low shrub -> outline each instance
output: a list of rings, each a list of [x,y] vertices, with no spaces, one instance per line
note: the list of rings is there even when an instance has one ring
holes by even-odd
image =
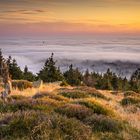
[[[92,127],[93,132],[113,132],[117,133],[117,132],[121,131],[122,127],[122,124],[117,120],[115,120],[111,118],[104,115],[97,115],[95,114],[85,119],[84,122]]]
[[[135,97],[126,97],[122,99],[121,103],[123,106],[128,105],[140,104],[140,99]]]
[[[92,97],[101,98],[107,100],[109,100],[106,96],[97,91],[93,92],[89,92],[88,95],[89,93]]]
[[[24,111],[27,110],[43,110],[50,111],[51,109],[51,107],[47,105],[47,103],[39,101],[31,100],[16,100],[18,101],[10,102],[6,103],[6,104],[2,102],[0,102],[0,111],[1,113],[8,112]]]
[[[19,110],[24,110],[31,109],[32,106],[31,106],[29,102],[25,101],[18,101],[14,102],[9,102],[5,104],[3,103],[0,104],[0,112],[15,112]]]
[[[90,115],[94,114],[93,113],[92,110],[87,108],[84,106],[76,104],[67,104],[65,105],[60,107],[54,110],[58,113],[64,115],[70,118],[71,117],[78,118],[76,119],[82,120],[89,116]]]
[[[75,91],[71,91],[67,92],[63,91],[65,92],[60,92],[59,94],[65,97],[70,98],[76,99],[79,98],[86,98],[90,96],[85,92]]]
[[[27,112],[17,112],[13,114],[7,115],[9,116],[4,116],[3,119],[0,120],[0,138],[3,139],[23,139],[23,138],[35,140],[43,140],[47,139],[52,140],[50,139],[57,140],[59,139],[64,140],[73,140],[71,139],[78,140],[82,140],[80,139],[89,140],[91,137],[91,128],[83,124],[79,121],[75,119],[69,119],[65,117],[60,116],[55,114],[45,114],[40,112],[36,112],[32,111],[33,112],[29,112],[25,111]]]
[[[20,95],[11,95],[10,98],[16,100],[22,100],[29,99],[27,97]]]
[[[37,99],[37,98],[41,98],[50,96],[50,93],[44,92],[46,93],[39,93],[35,94],[32,98]]]
[[[68,101],[68,99],[60,95],[55,94],[51,93],[47,93],[46,92],[42,93],[38,93],[32,97],[35,99],[47,97],[58,101]]]
[[[125,132],[127,135],[126,134],[127,137],[123,139],[127,140],[125,139],[132,140],[130,139],[135,140],[140,140],[140,130],[134,127],[127,123],[125,125]]]
[[[62,81],[60,84],[60,86],[64,87],[69,85],[66,81]]]
[[[85,92],[92,97],[101,98],[107,100],[109,99],[104,95],[94,88],[88,87],[79,87],[74,90],[83,91]]]
[[[116,133],[108,132],[104,132],[106,133],[99,133],[99,136],[97,137],[100,137],[100,140],[126,140],[128,137],[125,139],[125,137],[124,137],[122,132]]]
[[[111,94],[116,95],[120,94],[119,93],[118,91],[111,91]]]
[[[32,88],[32,83],[26,80],[12,80],[12,87],[15,89],[23,90],[28,88]]]
[[[93,113],[105,115],[112,116],[114,116],[114,112],[112,110],[108,109],[102,105],[96,102],[97,101],[84,100],[80,100],[76,102],[76,103],[86,106],[88,108],[92,109]]]
[[[54,108],[62,105],[66,103],[64,102],[60,102],[56,100],[46,97],[43,98],[35,99],[35,101],[41,103],[41,101],[43,105],[44,104],[47,106]]]
[[[140,95],[133,91],[127,91],[123,93],[125,94],[124,95],[125,97],[130,96],[138,96]]]

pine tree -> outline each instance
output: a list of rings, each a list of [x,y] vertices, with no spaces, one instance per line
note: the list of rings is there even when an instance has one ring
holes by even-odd
[[[23,79],[23,73],[19,66],[18,65],[15,59],[11,59],[13,58],[10,56],[9,57],[7,60],[7,64],[9,68],[9,72],[11,77],[12,77],[12,79],[18,80]]]
[[[9,75],[12,79],[11,70],[12,72],[12,57],[10,55],[7,60],[7,64],[9,69]]]
[[[101,87],[101,89],[108,90],[112,90],[113,89],[111,83],[110,79],[105,75],[102,79],[102,82],[99,84],[103,85]]]
[[[63,80],[63,76],[61,72],[60,73],[60,69],[56,67],[56,61],[55,63],[53,56],[53,52],[51,56],[51,57],[47,59],[45,63],[43,68],[42,68],[38,74],[38,77],[44,81],[45,82],[52,82],[59,81]]]
[[[82,79],[83,78],[81,73],[78,68],[74,69],[72,63],[69,67],[69,70],[64,73],[64,76],[68,84],[73,85],[71,86],[76,86],[81,85]]]
[[[28,69],[27,64],[24,69],[24,74],[27,74],[29,72]]]
[[[0,76],[2,73],[2,64],[4,60],[1,49],[0,50]]]
[[[118,91],[119,89],[119,82],[118,78],[114,73],[111,81],[111,82],[113,89],[113,90]]]
[[[93,87],[95,83],[94,79],[91,73],[90,74],[88,69],[87,69],[83,77],[83,81],[86,86],[90,86]]]
[[[4,60],[1,49],[0,50],[0,67],[1,67],[3,60]]]
[[[132,75],[130,79],[130,83],[131,89],[132,90],[136,92],[140,92],[140,68],[136,70]]]
[[[24,76],[24,80],[33,81],[37,78],[36,77],[33,73],[29,71],[27,66],[25,66],[23,76]]]
[[[101,74],[94,72],[91,74],[92,78],[95,88],[100,89],[102,89],[102,86],[103,78]]]
[[[101,85],[102,89],[111,90],[113,89],[111,82],[112,78],[112,72],[110,70],[109,68],[106,73],[103,75],[101,84],[102,86]]]
[[[123,79],[122,80],[122,89],[123,91],[127,91],[130,90],[130,86],[129,82],[126,77]]]

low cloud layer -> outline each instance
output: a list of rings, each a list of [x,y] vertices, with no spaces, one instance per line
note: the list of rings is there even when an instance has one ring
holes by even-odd
[[[98,71],[104,72],[108,67],[112,67],[115,71],[117,68],[119,72],[122,68],[124,71],[120,73],[127,73],[127,76],[135,70],[139,65],[140,61],[140,50],[139,45],[140,47],[139,37],[129,36],[102,36],[68,36],[47,37],[37,38],[27,38],[5,39],[0,39],[0,49],[1,47],[6,58],[8,55],[12,55],[13,57],[17,59],[18,63],[23,69],[25,65],[28,65],[30,70],[36,73],[40,70],[44,63],[46,59],[50,56],[52,52],[55,54],[55,59],[57,60],[57,64],[63,69],[61,70],[66,70],[71,63],[72,63],[76,66],[80,67],[81,70],[85,70],[87,68]]]

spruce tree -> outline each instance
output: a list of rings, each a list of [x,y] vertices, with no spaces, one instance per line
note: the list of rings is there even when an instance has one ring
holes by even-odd
[[[90,74],[88,69],[87,69],[83,77],[83,81],[86,86],[90,86],[93,87],[95,83],[94,80],[94,79],[91,74],[91,72]]]
[[[0,76],[2,73],[2,64],[4,60],[1,49],[0,50]]]
[[[69,70],[64,73],[64,76],[68,84],[73,85],[71,86],[76,86],[81,85],[82,79],[83,78],[81,73],[78,68],[74,69],[72,63],[69,67]]]
[[[18,65],[15,59],[11,59],[13,58],[10,56],[9,57],[7,60],[7,64],[9,68],[9,72],[12,79],[17,80],[23,79],[23,73],[19,66]]]
[[[35,75],[31,72],[29,71],[27,66],[25,66],[23,76],[24,76],[24,80],[33,81],[36,79]]]
[[[2,64],[2,63],[4,60],[1,49],[0,50],[0,68]]]
[[[111,80],[111,85],[112,83],[113,90],[118,91],[119,89],[119,79],[118,78],[114,73]]]
[[[130,86],[129,82],[126,77],[123,79],[122,80],[122,89],[123,91],[127,91],[130,90]]]
[[[56,66],[56,61],[55,63],[53,56],[55,55],[52,53],[51,57],[47,59],[45,63],[43,68],[42,68],[38,74],[38,77],[44,81],[45,82],[52,82],[59,81],[63,80],[63,77],[62,73],[61,73],[59,68],[57,67]]]
[[[134,92],[139,92],[140,94],[140,68],[136,70],[132,75],[130,81],[131,90],[136,91]]]
[[[102,89],[108,90],[112,90],[113,88],[111,83],[112,77],[112,73],[109,68],[106,73],[103,75],[102,80],[102,84],[101,82],[102,86],[101,85]]]
[[[101,74],[94,72],[92,72],[91,76],[92,74],[92,78],[95,88],[100,89],[102,89],[102,86],[103,78]]]

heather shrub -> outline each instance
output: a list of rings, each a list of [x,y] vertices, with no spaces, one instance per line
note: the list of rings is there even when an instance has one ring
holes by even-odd
[[[15,89],[23,90],[28,88],[32,88],[32,83],[26,80],[13,80],[12,83],[12,87]]]
[[[50,107],[53,107],[54,108],[62,105],[66,103],[64,102],[60,102],[56,100],[46,97],[37,99],[34,100],[40,103],[41,102],[46,105]]]
[[[15,102],[9,102],[5,104],[3,103],[0,104],[0,112],[15,112],[19,110],[25,110],[33,108],[32,107],[29,103],[28,101],[17,101]]]
[[[68,101],[68,99],[60,95],[55,94],[51,93],[45,93],[47,92],[43,93],[38,93],[32,97],[35,99],[42,98],[44,98],[45,97],[53,99],[59,101]]]
[[[70,92],[63,91],[65,92],[60,92],[59,94],[65,97],[70,98],[76,99],[79,98],[86,98],[90,96],[85,92],[75,91],[68,91]]]
[[[60,86],[64,87],[69,85],[66,81],[62,81],[60,84]]]
[[[80,139],[89,140],[91,137],[91,128],[83,124],[79,121],[75,119],[69,119],[65,117],[60,116],[55,114],[46,114],[39,112],[33,112],[35,111],[30,112],[26,111],[27,112],[17,112],[4,117],[0,121],[0,138],[3,139],[25,139],[23,138],[34,140],[45,140],[49,139],[58,140],[58,139],[65,140],[73,140],[71,139],[78,140],[82,140]]]
[[[104,133],[99,133],[99,136],[97,137],[100,137],[100,140],[126,140],[122,133],[123,132],[118,133],[106,132]],[[126,138],[128,138],[127,136]]]
[[[102,105],[96,102],[97,101],[84,100],[80,100],[75,103],[82,105],[83,105],[90,109],[92,109],[93,113],[105,115],[112,116],[114,116],[114,112],[112,110],[108,109]]]
[[[92,127],[93,132],[112,132],[119,133],[117,132],[121,131],[122,127],[122,124],[117,120],[115,120],[111,118],[104,115],[97,115],[95,114],[85,119],[84,122]]]
[[[124,139],[124,140],[128,139],[132,140],[130,139],[135,140],[139,140],[140,138],[140,130],[135,128],[136,127],[131,127],[133,126],[127,123],[125,125],[125,132],[127,135]]]
[[[107,100],[109,100],[106,96],[97,91],[93,92],[88,92],[88,95],[89,93],[92,97],[101,98]]]
[[[54,110],[58,113],[64,115],[70,118],[71,117],[78,118],[76,119],[82,120],[89,116],[90,115],[94,114],[93,113],[92,110],[87,108],[87,107],[81,105],[75,104],[66,104],[66,105],[59,107],[56,109]]]
[[[50,111],[51,109],[51,107],[46,104],[48,103],[42,102],[41,102],[33,100],[18,100],[14,102],[9,102],[5,104],[2,102],[0,102],[0,112],[14,112],[18,111],[33,110],[41,110]]]
[[[116,95],[120,94],[119,93],[118,91],[111,91],[111,94]]]
[[[135,97],[126,97],[122,99],[121,103],[123,106],[128,105],[140,104],[140,99]]]
[[[18,137],[22,137],[28,135],[29,135],[29,131],[31,132],[32,129],[34,125],[36,125],[37,116],[35,112],[15,112],[17,113],[7,114],[9,115],[2,117],[4,118],[0,120],[0,137],[2,138],[6,138],[4,137],[10,138],[10,136],[18,138]]]
[[[139,94],[133,91],[128,91],[124,92],[124,95],[125,97],[130,96],[139,96]]]
[[[11,95],[10,98],[14,100],[22,100],[29,99],[27,97],[20,95]]]
[[[107,100],[109,99],[104,95],[94,88],[88,87],[79,87],[74,89],[78,91],[83,91],[87,93],[88,95],[92,97],[101,98]]]
[[[50,93],[44,92],[46,93],[39,93],[35,94],[32,98],[36,99],[46,97],[50,96]]]

